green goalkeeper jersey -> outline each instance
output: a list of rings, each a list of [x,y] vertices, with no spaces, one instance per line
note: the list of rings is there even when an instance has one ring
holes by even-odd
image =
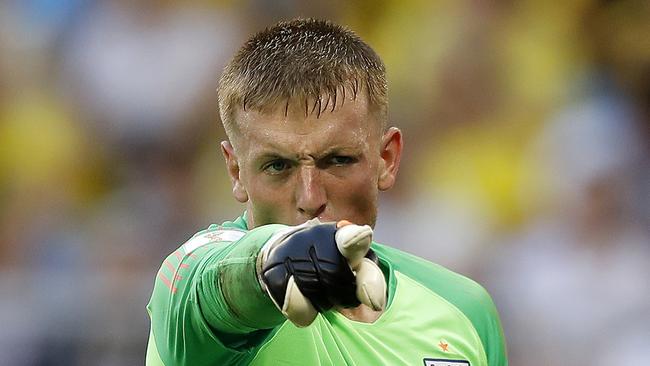
[[[371,244],[388,283],[388,302],[384,313],[373,323],[364,323],[351,320],[334,310],[319,314],[311,326],[299,328],[283,318],[263,291],[256,277],[255,262],[260,248],[282,225],[268,225],[248,230],[245,215],[232,222],[212,226],[197,234],[166,258],[157,275],[152,296],[147,308],[152,323],[147,354],[147,366],[167,365],[349,365],[502,366],[507,364],[503,334],[497,312],[487,292],[477,283],[437,265],[401,251],[375,243]]]

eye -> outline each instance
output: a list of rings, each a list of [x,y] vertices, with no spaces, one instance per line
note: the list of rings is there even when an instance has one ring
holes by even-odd
[[[329,163],[332,165],[339,166],[343,166],[348,165],[354,162],[354,158],[347,156],[334,156],[330,158]]]
[[[263,166],[263,170],[270,174],[279,174],[287,170],[291,167],[288,161],[282,159],[278,159],[269,162]]]

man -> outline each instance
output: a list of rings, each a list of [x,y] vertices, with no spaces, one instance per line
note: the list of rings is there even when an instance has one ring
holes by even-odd
[[[163,261],[148,308],[152,324],[147,356],[148,365],[294,364],[299,365],[506,365],[505,346],[498,316],[489,296],[478,284],[422,259],[376,243],[369,248],[376,218],[378,191],[390,189],[395,181],[402,149],[401,131],[387,127],[387,97],[384,65],[371,48],[350,31],[328,22],[313,20],[296,20],[276,25],[250,38],[226,68],[219,85],[219,102],[221,118],[229,139],[221,145],[236,200],[248,206],[241,218],[202,230]]]

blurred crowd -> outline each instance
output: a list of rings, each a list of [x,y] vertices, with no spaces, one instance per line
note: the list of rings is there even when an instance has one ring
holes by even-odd
[[[633,364],[650,359],[650,54],[650,3],[643,0],[506,1],[448,0],[303,2],[298,0],[194,1],[144,0],[4,0],[0,6],[0,365],[143,365],[149,324],[145,308],[161,260],[199,229],[238,216],[244,207],[234,201],[217,143],[225,137],[218,118],[215,87],[223,65],[249,35],[279,20],[300,16],[332,19],[357,31],[383,57],[388,69],[391,123],[401,128],[405,136],[405,154],[396,188],[382,195],[375,239],[416,254],[474,278],[490,291],[502,316],[512,366]]]

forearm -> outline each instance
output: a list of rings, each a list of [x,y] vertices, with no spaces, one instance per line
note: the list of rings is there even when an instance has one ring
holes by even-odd
[[[148,307],[152,322],[152,338],[157,346],[155,351],[166,364],[183,365],[199,365],[226,364],[247,359],[250,349],[258,346],[263,339],[263,329],[269,329],[282,323],[284,319],[261,289],[256,277],[255,264],[258,250],[281,225],[271,225],[246,232],[228,229],[207,231],[198,234],[165,259],[158,273],[152,297]]]
[[[197,293],[201,311],[210,325],[220,332],[231,334],[238,334],[249,333],[256,330],[272,328],[282,323],[285,319],[262,289],[258,280],[256,272],[256,261],[260,249],[268,239],[268,234],[264,232],[251,232],[245,239],[235,245],[229,253],[222,259],[210,264],[203,273]]]

